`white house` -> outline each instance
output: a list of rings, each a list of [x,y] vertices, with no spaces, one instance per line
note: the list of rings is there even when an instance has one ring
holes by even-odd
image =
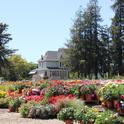
[[[62,60],[65,53],[65,51],[64,53],[65,49],[61,48],[57,51],[47,51],[45,55],[44,56],[40,56],[42,57],[38,60],[38,68],[31,71],[29,74],[33,74],[33,79],[36,80],[36,79],[38,80],[46,78],[51,79],[68,79],[69,73],[69,72],[68,68],[64,67]]]

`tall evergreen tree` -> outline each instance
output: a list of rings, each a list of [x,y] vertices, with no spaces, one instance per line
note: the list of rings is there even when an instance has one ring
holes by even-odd
[[[124,74],[124,63],[123,65],[124,59],[124,0],[114,0],[115,2],[112,7],[115,13],[115,15],[113,19],[112,20],[112,27],[111,25],[112,32],[112,36],[113,44],[114,52],[113,56],[114,62],[114,74],[120,74],[120,75]]]
[[[100,27],[100,23],[102,20],[100,14],[100,7],[98,5],[97,0],[90,0],[90,3],[89,3],[87,8],[84,13],[85,29],[85,34],[87,42],[87,50],[89,51],[89,55],[87,56],[88,58],[87,57],[88,63],[87,61],[89,69],[87,69],[91,71],[89,71],[90,75],[92,73],[94,73],[96,79],[98,78],[99,68],[99,61],[98,63],[99,59],[98,60],[99,55],[98,57],[99,51],[98,45],[99,41],[99,37],[98,39],[100,32],[99,34]]]
[[[87,7],[83,12],[81,8],[80,8],[78,12],[73,26],[71,30],[71,38],[69,42],[67,43],[68,51],[67,55],[68,57],[68,61],[70,64],[71,70],[77,72],[79,77],[93,78],[95,76],[96,80],[98,77],[98,75],[101,75],[103,78],[106,73],[110,74],[109,70],[110,66],[110,60],[109,53],[110,55],[109,44],[109,36],[108,29],[100,24],[100,23],[102,20],[100,14],[100,8],[98,5],[97,0],[90,0],[90,2]]]
[[[1,23],[0,24],[0,74],[3,74],[1,73],[5,70],[4,69],[8,67],[9,63],[7,59],[14,51],[14,50],[9,49],[7,45],[10,40],[12,40],[11,36],[10,38],[11,35],[7,33],[6,33],[8,26],[8,25]]]
[[[82,24],[83,18],[82,16],[83,14],[81,6],[80,8],[76,14],[76,18],[74,22],[74,24],[70,31],[71,33],[71,38],[66,45],[68,49],[67,48],[67,52],[66,50],[67,54],[66,58],[69,68],[70,66],[71,71],[76,72],[78,73],[78,77],[80,77],[81,71],[82,70],[84,70],[81,67],[81,65],[83,61],[81,56],[81,52],[82,46],[81,48],[82,44],[81,46],[82,37],[83,23]]]

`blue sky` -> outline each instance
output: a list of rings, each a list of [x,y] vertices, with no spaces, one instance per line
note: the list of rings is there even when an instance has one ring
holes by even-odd
[[[9,43],[9,47],[18,49],[17,53],[22,55],[22,57],[23,57],[29,61],[36,62],[40,58],[41,54],[43,54],[48,50],[56,50],[61,47],[63,47],[70,35],[70,31],[69,30],[73,24],[73,20],[75,16],[75,13],[78,9],[81,4],[85,9],[88,2],[88,0],[0,0],[1,5],[0,10],[0,21],[9,24],[8,33],[12,34],[12,36],[13,40]],[[102,7],[101,12],[103,20],[103,24],[107,24],[110,25],[111,21],[110,22],[112,15],[113,17],[113,12],[110,7],[112,5],[112,1],[110,0],[99,0],[99,5]]]

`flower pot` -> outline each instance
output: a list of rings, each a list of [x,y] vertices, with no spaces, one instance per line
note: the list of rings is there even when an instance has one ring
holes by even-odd
[[[80,121],[77,123],[81,124],[85,124],[85,122],[84,121]]]
[[[19,89],[18,93],[21,94],[22,93],[22,89]]]
[[[117,108],[117,110],[118,114],[123,116],[124,115],[124,111],[122,110],[120,109],[122,108]]]
[[[15,112],[15,110],[13,106],[10,106],[8,111],[11,112]]]
[[[90,121],[88,121],[87,124],[94,124],[94,122]]]
[[[90,94],[86,94],[86,101],[90,101],[88,102],[92,101],[92,95]]]
[[[101,103],[100,96],[98,95],[96,95],[96,99],[98,104],[100,104]]]
[[[113,105],[112,101],[106,101],[106,104],[107,108],[112,109],[113,107]]]
[[[73,121],[71,120],[65,120],[65,124],[73,124]]]
[[[101,107],[105,107],[103,108],[107,107],[105,100],[104,102],[103,100],[101,104],[103,106]]]
[[[113,100],[113,105],[115,109],[118,108],[119,105],[119,101],[117,100]]]
[[[80,98],[81,100],[85,100],[85,95],[81,95]]]

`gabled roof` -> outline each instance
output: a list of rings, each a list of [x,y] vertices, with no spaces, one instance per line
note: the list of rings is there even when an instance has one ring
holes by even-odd
[[[56,51],[47,51],[43,59],[46,60],[58,60],[58,52]]]
[[[58,51],[47,51],[45,55],[43,56],[41,56],[40,60],[37,61],[48,61],[46,60],[51,61],[59,61],[62,57],[63,55],[64,57],[65,51],[67,49],[61,48],[59,48]]]

